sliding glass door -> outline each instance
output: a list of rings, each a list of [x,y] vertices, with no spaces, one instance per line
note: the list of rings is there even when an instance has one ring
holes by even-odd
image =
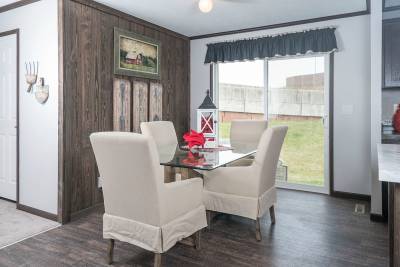
[[[312,57],[285,58],[266,61],[267,115],[269,126],[287,125],[289,129],[282,149],[277,176],[277,184],[283,187],[328,193],[329,157],[329,125],[328,121],[329,101],[328,85],[329,83],[326,60],[326,56],[310,56]]]
[[[327,193],[329,192],[329,105],[329,76],[329,55],[289,58],[282,58],[271,60],[261,60],[246,62],[222,63],[214,65],[214,99],[219,108],[220,114],[219,122],[220,142],[225,143],[229,142],[230,122],[236,119],[268,119],[269,126],[286,125],[290,128],[284,143],[277,171],[277,185],[281,187]]]

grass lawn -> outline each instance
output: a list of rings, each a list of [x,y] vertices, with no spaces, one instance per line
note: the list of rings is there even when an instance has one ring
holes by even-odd
[[[288,182],[320,186],[323,186],[324,168],[324,132],[322,122],[321,120],[269,120],[269,126],[286,125],[289,127],[287,136],[286,137],[281,154],[281,159],[286,166],[288,166]],[[224,139],[229,139],[230,123],[220,123],[220,136]]]

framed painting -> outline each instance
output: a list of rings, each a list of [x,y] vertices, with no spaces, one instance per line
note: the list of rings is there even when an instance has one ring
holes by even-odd
[[[120,75],[125,75],[158,80],[161,79],[160,64],[160,54],[161,44],[159,41],[131,32],[118,28],[114,28],[114,73]]]

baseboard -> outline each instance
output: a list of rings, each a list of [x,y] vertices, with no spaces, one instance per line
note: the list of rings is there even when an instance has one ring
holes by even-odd
[[[333,191],[329,194],[333,197],[343,198],[359,200],[365,201],[369,201],[371,200],[371,196],[362,194],[351,193],[347,192],[335,191]]]
[[[47,219],[58,222],[57,221],[58,218],[56,214],[49,213],[41,210],[24,205],[18,203],[17,205],[17,209],[23,211],[30,213]]]
[[[16,201],[12,200],[2,197],[0,197],[0,200],[2,200],[13,203],[16,203]]]
[[[387,218],[384,218],[386,217],[380,214],[375,214],[371,213],[370,216],[370,220],[374,222],[379,222],[384,223],[388,222]]]
[[[103,203],[99,203],[91,207],[81,210],[77,212],[72,213],[71,216],[71,220],[69,221],[74,221],[85,216],[89,214],[95,210],[104,210],[104,205]]]

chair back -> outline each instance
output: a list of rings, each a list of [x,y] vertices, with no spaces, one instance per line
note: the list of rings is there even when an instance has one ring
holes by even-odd
[[[175,129],[173,123],[169,121],[155,121],[151,122],[142,122],[140,125],[141,130],[143,135],[147,136],[151,136],[154,140],[158,148],[163,147],[173,147],[178,145],[178,141]]]
[[[280,126],[276,127],[271,127],[264,131],[262,135],[258,146],[256,156],[253,165],[257,169],[259,177],[259,195],[261,195],[269,189],[275,185],[276,173],[277,166],[281,150],[288,128],[287,126]]]
[[[230,139],[231,144],[233,147],[237,144],[243,143],[248,144],[253,144],[257,145],[263,133],[268,126],[268,122],[265,120],[234,120],[231,122]]]
[[[139,134],[123,132],[103,132],[91,134],[90,138],[96,159],[102,181],[102,185],[105,209],[106,214],[112,215],[152,225],[159,225],[160,221],[160,193],[162,184],[163,170],[159,163],[158,154],[153,140],[148,137]]]

